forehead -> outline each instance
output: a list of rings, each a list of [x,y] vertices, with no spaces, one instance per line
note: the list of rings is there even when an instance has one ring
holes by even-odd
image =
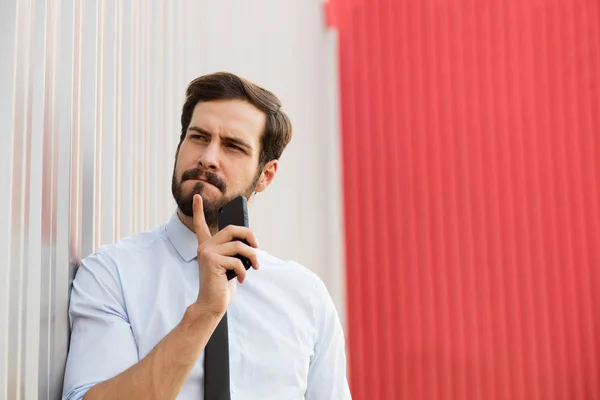
[[[218,101],[200,102],[195,106],[189,126],[195,126],[200,127],[214,134],[223,135],[231,135],[240,138],[244,138],[257,143],[265,129],[266,117],[264,113],[250,103],[242,100],[222,100]]]

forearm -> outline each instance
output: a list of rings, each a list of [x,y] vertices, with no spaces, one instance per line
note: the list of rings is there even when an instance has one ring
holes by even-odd
[[[85,396],[84,400],[105,399],[175,399],[181,390],[194,365],[222,317],[205,310],[202,306],[195,304],[188,308],[181,322],[162,340],[158,343],[146,357],[139,362],[120,374],[91,388]]]

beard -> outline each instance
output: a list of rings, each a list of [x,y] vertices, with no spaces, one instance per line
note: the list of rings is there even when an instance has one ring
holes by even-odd
[[[172,193],[178,207],[181,212],[188,217],[193,218],[193,196],[200,193],[206,184],[212,184],[224,195],[219,198],[214,200],[210,200],[202,196],[203,204],[204,217],[208,227],[213,228],[217,226],[218,222],[219,209],[232,200],[240,196],[243,196],[249,199],[253,192],[260,177],[261,169],[259,167],[253,179],[245,189],[227,196],[227,183],[217,174],[197,168],[187,170],[183,172],[180,180],[176,175],[176,171],[174,166],[172,181]],[[184,193],[182,187],[183,183],[188,180],[197,179],[202,176],[208,183],[198,181],[189,193]]]

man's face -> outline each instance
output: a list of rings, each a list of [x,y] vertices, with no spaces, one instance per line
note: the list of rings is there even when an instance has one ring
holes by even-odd
[[[264,113],[249,103],[241,100],[224,100],[198,103],[195,107],[186,135],[180,146],[176,155],[172,184],[173,195],[181,212],[188,217],[193,217],[193,195],[198,194],[202,195],[205,218],[208,226],[213,227],[217,225],[218,209],[234,198],[241,195],[249,198],[256,187],[262,171],[258,169],[261,136],[265,128],[266,118]]]

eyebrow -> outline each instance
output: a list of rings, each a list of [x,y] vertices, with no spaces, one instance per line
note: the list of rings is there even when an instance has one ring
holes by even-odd
[[[250,151],[254,150],[253,149],[252,146],[243,140],[238,138],[227,136],[221,136],[222,140],[245,148]],[[195,126],[190,126],[187,131],[195,131],[195,132],[209,136],[213,136],[214,135],[210,132],[202,128]]]

